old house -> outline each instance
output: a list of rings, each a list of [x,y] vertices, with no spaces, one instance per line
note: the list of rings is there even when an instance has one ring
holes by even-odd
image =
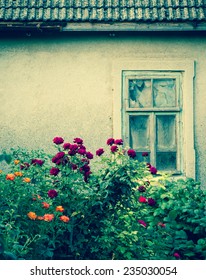
[[[136,149],[140,158],[142,152],[149,152],[150,162],[160,170],[172,171],[175,175],[185,175],[206,182],[205,168],[206,162],[206,134],[205,130],[206,114],[205,106],[206,78],[206,0],[0,0],[0,144],[2,149],[18,146],[49,149],[52,145],[53,136],[62,136],[68,139],[81,136],[92,151],[104,145],[108,137],[123,138],[126,144]]]

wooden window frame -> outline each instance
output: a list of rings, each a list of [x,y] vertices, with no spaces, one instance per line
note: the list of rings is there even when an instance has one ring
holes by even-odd
[[[157,166],[157,134],[156,136],[157,128],[157,116],[161,116],[171,115],[175,116],[175,120],[176,124],[175,128],[176,132],[176,170],[166,170],[173,175],[178,175],[183,174],[182,151],[182,125],[181,121],[182,101],[182,88],[181,90],[182,72],[173,72],[169,71],[165,72],[155,71],[135,71],[122,71],[122,137],[126,146],[131,146],[130,133],[130,127],[129,120],[130,116],[142,116],[144,115],[149,117],[150,144],[150,162],[153,166]],[[138,79],[142,80],[144,79],[151,80],[151,85],[153,84],[153,80],[161,79],[174,79],[176,87],[176,106],[172,107],[148,107],[140,108],[138,107],[134,108],[129,106],[129,81],[134,79]],[[151,92],[152,94],[152,87]]]
[[[145,59],[145,60],[140,59],[134,60],[122,60],[118,59],[113,61],[112,66],[112,81],[113,103],[113,137],[118,138],[123,137],[122,117],[123,107],[122,108],[123,100],[123,86],[122,78],[124,71],[141,71],[145,73],[148,71],[148,73],[154,72],[158,73],[158,71],[161,72],[182,73],[182,110],[181,114],[182,124],[182,135],[181,139],[182,151],[181,149],[182,155],[181,163],[182,167],[182,176],[196,179],[195,164],[194,134],[194,114],[193,116],[194,109],[193,98],[194,90],[195,68],[195,61],[189,60],[177,60],[179,61],[171,60],[149,60]]]

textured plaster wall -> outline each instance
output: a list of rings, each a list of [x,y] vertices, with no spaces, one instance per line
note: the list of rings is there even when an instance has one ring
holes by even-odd
[[[206,37],[202,35],[181,34],[179,37],[173,34],[165,35],[147,33],[127,36],[119,33],[115,37],[107,35],[78,34],[74,35],[67,34],[44,36],[28,36],[24,35],[16,37],[0,35],[0,142],[1,148],[14,147],[18,145],[30,148],[42,148],[49,150],[52,146],[52,140],[54,136],[62,136],[70,141],[75,137],[81,137],[85,140],[85,144],[92,150],[105,145],[105,140],[112,135],[113,98],[112,93],[112,60],[125,59],[137,60],[142,59],[161,60],[163,64],[168,60],[189,59],[196,61],[196,75],[194,93],[195,146],[197,158],[197,178],[206,183],[205,167],[206,163],[206,131],[205,127],[206,119],[205,101],[206,91]]]

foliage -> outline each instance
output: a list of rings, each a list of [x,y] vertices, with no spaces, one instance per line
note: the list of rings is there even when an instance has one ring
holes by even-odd
[[[168,176],[159,174],[156,168],[147,163],[147,153],[143,153],[143,162],[138,162],[135,151],[124,147],[121,139],[108,138],[107,143],[109,154],[105,153],[103,148],[98,149],[95,156],[85,148],[82,138],[75,138],[72,143],[66,143],[62,137],[55,137],[53,141],[57,151],[56,155],[52,156],[40,151],[29,152],[20,148],[11,151],[9,165],[10,173],[0,172],[0,259],[134,259],[150,260],[155,259],[206,259],[206,213],[205,204],[206,192],[200,188],[200,184],[191,179],[174,180]]]

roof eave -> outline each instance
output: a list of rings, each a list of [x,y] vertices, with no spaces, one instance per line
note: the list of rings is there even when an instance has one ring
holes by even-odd
[[[129,32],[150,31],[206,31],[206,22],[196,22],[192,21],[194,22],[147,22],[149,23],[143,22],[135,23],[129,22],[107,23],[101,23],[83,22],[67,23],[65,27],[62,28],[62,31],[68,32],[68,31],[72,32],[73,31],[97,31],[120,32],[125,31]]]
[[[9,22],[0,22],[0,30],[38,30],[43,31],[52,30],[66,32],[83,32],[81,31],[88,32],[140,32],[153,31],[151,32],[160,31],[168,32],[171,31],[206,31],[206,21],[196,22],[198,21],[186,22],[126,22],[92,22],[26,22],[13,21]]]

